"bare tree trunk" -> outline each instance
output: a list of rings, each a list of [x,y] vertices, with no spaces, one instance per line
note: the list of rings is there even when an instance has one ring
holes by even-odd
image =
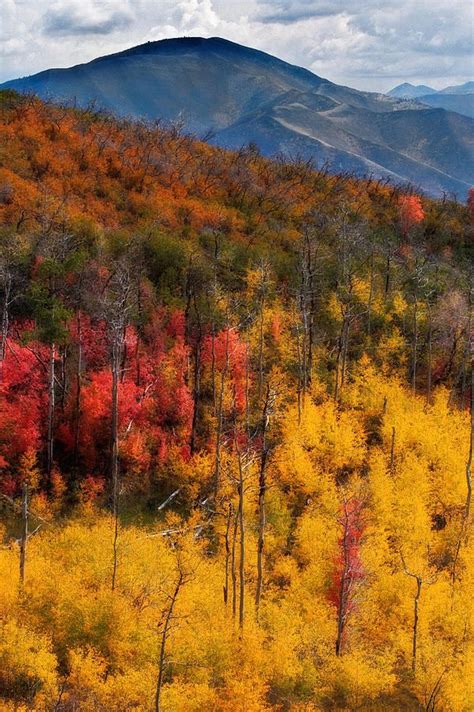
[[[47,473],[50,474],[53,466],[54,450],[54,423],[55,401],[55,343],[50,343],[50,350],[48,368],[48,402],[47,425]]]
[[[80,313],[78,310],[77,317],[77,331],[78,345],[77,356],[76,379],[75,407],[74,410],[74,462],[77,466],[78,459],[80,431],[81,409],[82,379],[82,359],[83,355],[82,340],[82,327]]]
[[[426,712],[435,712],[436,708],[436,701],[441,685],[442,680],[449,668],[447,666],[442,672],[438,678],[432,690],[429,698],[425,707]]]
[[[203,332],[201,318],[195,294],[193,294],[193,303],[198,325],[197,334],[193,349],[193,412],[190,442],[190,451],[192,456],[196,451],[196,447],[197,427],[199,414],[201,391],[201,349],[203,336]]]
[[[306,235],[304,249],[301,255],[300,270],[301,276],[301,280],[299,296],[299,307],[302,325],[302,335],[301,342],[298,346],[300,350],[299,358],[300,364],[301,382],[300,386],[301,390],[302,402],[303,408],[308,385],[310,380],[309,373],[309,355],[308,351],[309,341],[308,296],[311,286],[311,276],[310,253]]]
[[[66,346],[63,346],[60,356],[61,374],[61,383],[60,406],[60,410],[62,414],[64,413],[65,401],[68,386],[67,381],[67,365],[68,351]]]
[[[20,587],[24,587],[25,575],[25,568],[27,551],[27,547],[29,531],[29,500],[28,485],[25,481],[23,484],[22,499],[22,534],[20,542],[20,562],[19,567]]]
[[[259,609],[263,583],[263,558],[265,538],[266,514],[265,505],[266,485],[266,470],[268,454],[268,449],[266,439],[267,430],[269,422],[270,392],[270,388],[267,387],[266,397],[262,417],[262,439],[259,474],[258,507],[258,532],[257,555],[257,576],[255,602],[257,618],[258,620]]]
[[[250,359],[250,352],[248,340],[246,341],[245,374],[245,401],[246,423],[246,431],[248,439],[250,439],[250,375],[249,371]]]
[[[349,520],[347,512],[345,509],[344,518],[344,529],[342,542],[343,552],[343,567],[339,589],[338,611],[337,622],[337,635],[335,648],[336,656],[340,656],[342,652],[343,637],[346,618],[348,598],[347,583],[347,577],[349,569],[349,555],[348,546]]]
[[[427,369],[427,403],[430,404],[431,403],[432,389],[432,327],[431,310],[428,306],[429,310],[429,319],[428,342]]]
[[[412,572],[407,569],[402,552],[400,552],[404,571],[406,575],[414,579],[416,583],[416,590],[414,598],[414,611],[412,631],[412,642],[411,665],[412,671],[414,674],[416,670],[417,652],[418,625],[419,621],[419,605],[423,582],[429,585],[436,579],[427,580],[423,580],[421,576]]]
[[[263,558],[265,538],[266,515],[265,504],[266,482],[266,469],[267,451],[265,448],[262,452],[260,470],[258,508],[259,515],[258,532],[257,557],[257,577],[255,603],[257,614],[257,620],[259,610],[263,581]]]
[[[346,314],[344,314],[340,334],[338,338],[338,343],[336,359],[336,374],[334,396],[334,400],[338,403],[340,396],[340,392],[344,381],[347,355],[347,339],[348,319]]]
[[[370,343],[371,335],[371,323],[372,309],[374,290],[374,255],[373,250],[371,254],[370,267],[370,284],[368,300],[367,309],[367,335]]]
[[[420,577],[416,575],[415,580],[416,580],[417,588],[414,600],[414,617],[413,626],[412,649],[412,671],[415,672],[416,670],[417,644],[418,627],[419,615],[419,601],[421,593],[422,581]]]
[[[417,363],[418,337],[418,301],[416,293],[415,296],[413,322],[414,326],[413,345],[412,370],[412,392],[414,396],[416,392]]]
[[[141,381],[141,374],[140,351],[141,337],[140,333],[142,325],[142,297],[141,290],[140,279],[137,279],[137,303],[138,325],[136,331],[135,363],[135,383],[137,387],[140,387]]]
[[[180,571],[175,588],[170,600],[170,604],[166,614],[162,633],[160,647],[159,666],[155,697],[155,712],[160,712],[161,710],[160,701],[165,664],[166,646],[170,625],[172,620],[173,612],[184,578],[182,571]]]
[[[5,358],[9,326],[9,311],[10,297],[12,285],[12,279],[10,274],[7,274],[5,281],[3,303],[2,308],[1,331],[0,356],[0,381],[2,377],[1,365]]]
[[[303,316],[303,327],[302,346],[301,350],[302,356],[302,402],[304,406],[308,383],[308,374],[307,351],[307,320],[306,307],[304,307]]]
[[[215,325],[213,322],[212,326],[211,343],[211,372],[212,384],[213,404],[214,412],[217,416],[217,404],[216,381],[216,370],[215,347]]]
[[[240,554],[239,561],[239,626],[242,630],[244,623],[245,589],[245,538],[244,515],[244,485],[242,464],[239,456],[239,485],[238,489],[239,499],[239,517],[238,515],[239,525]]]
[[[339,399],[340,383],[340,366],[342,350],[342,333],[338,338],[338,343],[336,361],[335,385],[334,390],[334,401],[337,403]]]
[[[469,449],[466,464],[466,487],[467,489],[462,522],[454,556],[451,574],[452,583],[454,584],[456,577],[456,571],[460,550],[464,540],[468,538],[472,499],[472,466],[474,446],[474,352],[471,364],[471,393],[470,416],[470,432]]]
[[[396,431],[394,425],[392,428],[391,444],[390,453],[390,472],[392,476],[395,474],[394,461],[395,445],[395,441]]]
[[[472,318],[472,295],[469,293],[469,306],[468,317],[465,331],[466,336],[461,365],[455,378],[454,378],[448,402],[450,407],[456,398],[456,392],[459,382],[460,384],[460,394],[459,405],[463,407],[465,400],[465,396],[467,381],[468,365],[471,346]]]
[[[233,510],[232,504],[233,503],[229,502],[228,511],[226,521],[225,544],[225,581],[223,589],[224,603],[227,607],[229,595],[229,571],[231,556],[231,549],[229,537],[230,531],[230,527],[232,518]]]
[[[120,371],[121,351],[120,343],[121,337],[116,329],[113,336],[112,353],[112,396],[111,451],[112,498],[112,504],[114,524],[113,553],[112,590],[115,591],[118,559],[119,506],[119,415],[118,410],[119,406],[118,391],[118,387]]]
[[[214,476],[214,496],[217,500],[220,486],[221,462],[221,453],[223,421],[223,406],[225,385],[229,366],[229,331],[227,327],[226,336],[226,355],[225,366],[222,371],[221,378],[217,416],[216,442]]]
[[[236,547],[237,537],[239,518],[239,509],[237,509],[234,519],[233,535],[232,539],[231,560],[231,568],[232,590],[232,613],[234,620],[236,616],[237,602],[237,585],[236,562]]]
[[[303,406],[302,399],[303,380],[301,352],[300,337],[299,328],[297,328],[297,335],[296,342],[297,348],[298,370],[297,402],[298,416],[298,426],[301,422],[302,406]]]
[[[473,355],[472,351],[473,347],[471,334],[472,330],[473,308],[473,297],[474,291],[469,292],[469,310],[467,326],[466,344],[465,355],[463,359],[461,387],[461,404],[464,405],[464,401],[467,378],[467,369],[466,367],[469,360],[469,355],[471,350],[471,374],[474,367],[473,362]],[[471,396],[472,394],[472,381],[471,383]],[[472,409],[472,403],[471,405],[471,411]]]
[[[261,402],[260,401],[262,395],[263,381],[263,357],[264,335],[264,315],[265,299],[263,295],[260,302],[259,338],[258,357],[258,391],[257,402]]]
[[[347,361],[347,357],[349,341],[350,321],[347,319],[343,333],[343,347],[342,356],[341,379],[341,388],[344,384],[346,379]]]
[[[201,336],[200,334],[194,349],[194,357],[193,362],[194,366],[193,371],[193,381],[194,385],[193,402],[193,412],[190,441],[190,451],[192,456],[196,451],[196,437],[198,417],[200,401],[201,385],[200,386],[201,356]]]
[[[302,306],[304,330],[304,391],[306,391],[311,383],[312,379],[313,349],[313,329],[314,307],[313,263],[312,246],[310,234],[306,233],[305,238],[305,254],[302,267]]]

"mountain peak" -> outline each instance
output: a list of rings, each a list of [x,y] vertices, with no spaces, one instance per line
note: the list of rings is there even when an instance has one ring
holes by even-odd
[[[304,68],[293,65],[266,52],[219,37],[184,36],[175,38],[169,38],[151,41],[129,48],[113,54],[97,58],[93,62],[101,61],[119,57],[153,55],[166,55],[181,54],[188,52],[198,55],[204,55],[212,53],[216,53],[238,57],[245,57],[257,59],[258,61],[291,67],[296,71],[315,77],[313,73]]]
[[[387,92],[388,95],[396,98],[407,99],[415,99],[428,94],[436,93],[435,89],[426,85],[415,85],[405,82]]]

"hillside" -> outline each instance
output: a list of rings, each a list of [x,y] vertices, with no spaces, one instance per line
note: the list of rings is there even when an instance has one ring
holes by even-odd
[[[200,136],[211,135],[213,143],[228,148],[237,148],[254,141],[267,156],[279,153],[313,158],[319,167],[327,163],[332,170],[388,178],[395,184],[409,182],[436,196],[446,192],[463,196],[474,181],[474,125],[471,120],[456,113],[427,109],[420,104],[340,86],[262,52],[221,39],[183,38],[149,43],[69,69],[51,69],[33,76],[6,82],[3,86],[57,100],[76,101],[83,107],[91,102],[118,115],[180,122],[187,130]]]
[[[466,204],[434,200],[375,181],[317,171],[306,161],[268,160],[253,147],[228,152],[169,128],[113,118],[104,113],[60,107],[8,91],[0,91],[0,710],[7,712],[353,712],[471,712],[474,702],[470,680],[474,662],[471,603],[474,568],[471,504],[473,374],[469,351],[472,341],[473,191]]]

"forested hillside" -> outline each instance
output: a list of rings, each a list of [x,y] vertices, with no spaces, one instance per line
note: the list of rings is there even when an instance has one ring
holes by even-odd
[[[465,205],[424,199],[384,183],[329,175],[302,161],[269,161],[252,146],[233,153],[220,150],[169,127],[117,120],[98,112],[58,107],[7,91],[0,92],[0,319],[0,710],[68,712],[264,712],[387,711],[466,712],[474,709],[472,611],[474,544],[470,532],[472,478],[472,321],[474,241],[474,194]]]

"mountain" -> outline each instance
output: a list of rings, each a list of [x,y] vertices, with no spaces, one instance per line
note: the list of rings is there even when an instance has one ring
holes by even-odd
[[[391,89],[387,94],[392,97],[404,99],[415,99],[421,96],[433,93],[436,93],[436,90],[426,85],[415,85],[405,82]]]
[[[335,84],[304,69],[287,63],[268,54],[218,38],[206,39],[195,37],[152,42],[67,69],[51,69],[32,76],[7,82],[3,86],[57,100],[76,101],[80,106],[95,101],[97,105],[123,116],[181,122],[186,130],[201,135],[211,135],[214,143],[229,149],[254,141],[264,154],[282,153],[291,156],[309,157],[335,171],[351,171],[359,175],[370,174],[399,183],[411,182],[434,196],[446,191],[463,196],[474,180],[474,122],[458,114],[379,94],[363,92]]]
[[[444,94],[458,94],[456,95],[465,94],[474,94],[474,81],[469,81],[461,85],[449,86],[444,89],[439,91],[439,93]]]
[[[464,84],[455,86],[449,86],[433,95],[419,97],[420,101],[431,106],[440,107],[451,111],[455,111],[470,117],[474,119],[474,81],[469,81]]]
[[[418,101],[433,107],[441,108],[450,111],[456,112],[469,117],[474,118],[474,93],[470,94],[469,93],[459,94],[438,92],[437,93],[419,97]]]
[[[438,91],[427,86],[423,85],[414,85],[407,83],[401,84],[389,91],[388,95],[394,97],[404,99],[415,99],[424,104],[434,107],[456,112],[472,118],[474,118],[474,82],[470,81],[462,85],[450,86]]]

